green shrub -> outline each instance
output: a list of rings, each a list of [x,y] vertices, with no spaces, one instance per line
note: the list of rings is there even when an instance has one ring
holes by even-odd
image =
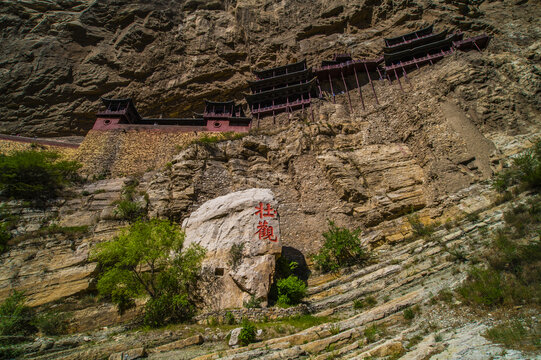
[[[236,323],[236,320],[233,314],[229,311],[228,310],[225,314],[224,323],[228,325],[232,325]]]
[[[144,206],[135,200],[135,192],[139,182],[135,180],[131,182],[124,186],[122,190],[122,199],[116,202],[117,205],[114,211],[116,216],[123,220],[133,223],[139,220],[146,218],[146,206]],[[145,199],[148,205],[148,195]]]
[[[410,320],[414,319],[417,314],[420,313],[420,308],[417,306],[416,306],[405,309],[403,312],[404,319],[409,320]]]
[[[439,224],[435,223],[426,225],[421,221],[418,214],[410,214],[407,218],[412,228],[413,233],[415,237],[429,237],[434,233],[435,229]]]
[[[232,269],[236,269],[242,260],[243,256],[243,252],[245,244],[243,243],[236,243],[231,246],[229,253],[229,259],[228,264]]]
[[[0,154],[0,191],[3,197],[35,201],[34,203],[50,199],[59,195],[59,191],[66,185],[79,179],[77,171],[81,166],[79,163],[72,161],[62,161],[58,160],[60,155],[54,152],[31,150],[19,151],[9,155]]]
[[[468,279],[462,286],[457,289],[457,292],[465,299],[467,303],[486,306],[493,306],[503,304],[505,294],[504,283],[500,272],[495,271],[491,269],[473,268],[469,273]]]
[[[495,190],[501,193],[505,192],[510,186],[518,184],[526,188],[541,188],[541,140],[538,140],[531,149],[527,150],[517,157],[512,160],[511,166],[498,174],[494,179],[492,184]]]
[[[261,306],[261,300],[255,297],[255,295],[251,295],[251,296],[250,300],[243,302],[243,306],[246,308],[260,308]]]
[[[540,196],[535,196],[525,204],[515,206],[503,214],[507,226],[499,229],[494,233],[490,248],[485,254],[486,266],[474,268],[470,271],[467,279],[457,290],[467,304],[486,307],[495,307],[503,305],[534,304],[539,304],[541,296],[541,243],[539,239],[541,219],[541,208],[539,204]],[[533,235],[539,238],[534,240]]]
[[[25,305],[26,298],[23,292],[15,291],[0,305],[0,335],[6,336],[15,335],[27,335],[32,333],[36,330],[32,324],[34,319],[34,315],[31,309]]]
[[[529,319],[516,318],[514,319],[508,320],[487,330],[483,335],[494,343],[502,344],[507,348],[511,348],[519,350],[534,351],[538,351],[541,346],[539,335],[541,328],[538,322],[534,322]]]
[[[361,230],[357,229],[351,232],[349,229],[337,227],[334,222],[329,221],[329,230],[322,234],[325,240],[323,245],[319,252],[311,257],[318,268],[325,272],[336,271],[341,267],[345,267],[357,264],[366,264],[370,258],[370,254],[362,247],[360,238]]]
[[[377,304],[377,300],[372,296],[370,296],[363,299],[357,299],[353,301],[353,305],[354,309],[359,309],[372,307]]]
[[[376,341],[378,337],[378,336],[383,335],[387,332],[386,331],[385,329],[375,324],[367,328],[365,328],[363,332],[366,339],[367,343],[371,343]]]
[[[245,346],[256,341],[256,327],[250,322],[246,320],[242,320],[242,328],[240,332],[238,337],[239,343],[241,346]]]
[[[118,202],[116,207],[114,211],[116,216],[123,220],[125,220],[131,223],[141,219],[146,216],[146,210],[138,203],[131,200],[124,199]]]
[[[150,297],[145,306],[144,323],[156,328],[170,322],[184,321],[192,317],[195,311],[193,296],[201,265],[205,252],[203,248],[193,245],[183,250],[184,234],[179,227],[166,220],[154,219],[148,222],[138,221],[122,231],[120,235],[111,241],[98,244],[92,255],[93,260],[98,261],[102,272],[97,283],[97,288],[101,296],[110,300],[116,304],[120,313],[133,306],[135,298],[145,296]]]
[[[278,305],[286,307],[292,305],[298,304],[306,294],[306,290],[307,286],[303,281],[294,275],[290,275],[290,276],[284,279],[280,279],[277,283],[278,297]]]
[[[47,335],[60,335],[65,334],[67,330],[68,322],[69,315],[65,313],[61,313],[56,311],[52,311],[37,315],[34,319],[33,324],[42,334]]]
[[[6,250],[8,242],[11,238],[11,234],[7,229],[7,227],[5,223],[0,223],[0,254],[4,252]]]

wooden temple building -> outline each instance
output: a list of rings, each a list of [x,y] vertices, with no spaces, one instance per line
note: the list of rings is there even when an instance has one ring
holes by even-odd
[[[291,112],[298,109],[303,109],[310,106],[311,100],[314,95],[314,89],[317,79],[313,76],[312,69],[307,67],[305,59],[302,61],[278,67],[253,72],[256,78],[256,81],[248,81],[248,83],[252,94],[244,94],[249,105],[253,117],[257,117],[258,120],[262,117],[273,115],[283,112]]]
[[[240,105],[236,105],[233,101],[225,102],[217,102],[205,101],[205,111],[201,114],[196,114],[191,118],[144,118],[140,116],[131,99],[111,99],[101,98],[106,109],[97,113],[97,119],[92,129],[97,130],[132,129],[155,129],[186,132],[197,131],[224,132],[248,132],[251,127],[251,118],[245,116],[243,109]]]
[[[413,68],[418,69],[422,66],[428,64],[432,65],[439,60],[446,56],[451,54],[456,50],[467,50],[475,48],[479,51],[488,44],[490,37],[485,34],[476,37],[463,40],[463,34],[459,32],[449,34],[447,30],[435,33],[433,31],[433,24],[422,29],[406,34],[391,38],[384,39],[385,45],[383,51],[384,65],[384,69],[387,79],[391,82],[393,77],[398,81],[401,87],[399,77],[403,75],[407,81],[407,70]]]
[[[376,59],[352,59],[351,54],[335,54],[332,60],[323,61],[320,67],[313,69],[307,66],[306,60],[286,65],[253,72],[256,80],[248,81],[251,93],[244,95],[251,111],[251,118],[246,116],[242,107],[233,101],[219,102],[205,100],[205,107],[203,113],[195,113],[192,118],[142,118],[131,99],[102,99],[105,109],[99,112],[93,129],[101,130],[138,128],[161,129],[168,129],[172,131],[182,131],[249,132],[253,117],[259,119],[272,115],[274,119],[277,114],[286,112],[291,116],[292,111],[309,108],[314,97],[323,98],[324,92],[332,95],[332,101],[336,102],[335,95],[341,93],[346,93],[351,111],[353,111],[350,90],[357,89],[364,110],[365,106],[362,90],[362,84],[370,84],[376,104],[380,104],[374,85],[374,80],[389,81],[390,85],[395,78],[404,91],[399,77],[404,77],[408,83],[407,71],[427,64],[431,65],[457,50],[467,51],[474,49],[479,51],[488,45],[490,37],[485,34],[463,40],[463,33],[443,31],[434,32],[433,25],[391,38],[385,38],[382,56]]]

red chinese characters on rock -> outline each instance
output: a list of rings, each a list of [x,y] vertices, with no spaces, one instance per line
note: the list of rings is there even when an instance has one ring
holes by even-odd
[[[272,242],[277,242],[278,238],[274,235],[274,231],[273,226],[269,225],[269,223],[263,218],[277,218],[278,214],[276,210],[272,208],[268,202],[265,206],[261,201],[258,206],[254,207],[257,211],[254,214],[264,221],[259,221],[257,228],[258,229],[256,233],[259,237],[260,240],[268,240]]]

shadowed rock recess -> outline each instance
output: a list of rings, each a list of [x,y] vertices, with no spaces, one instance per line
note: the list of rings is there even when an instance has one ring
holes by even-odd
[[[43,137],[86,135],[79,148],[62,149],[62,157],[80,161],[85,182],[39,209],[17,200],[3,199],[0,214],[12,237],[0,257],[0,302],[14,290],[25,291],[28,304],[39,312],[66,313],[67,335],[21,337],[6,356],[39,359],[321,359],[492,359],[539,359],[539,347],[509,349],[484,337],[487,330],[505,321],[507,315],[522,312],[524,329],[539,329],[539,314],[526,305],[511,306],[505,314],[493,309],[473,310],[453,291],[467,278],[469,269],[486,261],[493,234],[505,226],[512,208],[529,206],[540,198],[531,190],[504,195],[495,192],[491,179],[517,156],[541,139],[541,9],[537,1],[387,0],[215,0],[141,1],[113,0],[0,0],[0,133]],[[133,99],[142,115],[150,117],[189,117],[203,110],[203,99],[243,102],[254,71],[307,59],[308,66],[317,66],[337,54],[351,53],[354,59],[377,58],[381,53],[384,39],[432,25],[439,30],[462,31],[466,37],[486,33],[492,37],[486,49],[453,53],[434,64],[411,70],[399,81],[373,78],[373,90],[365,74],[360,75],[361,88],[342,89],[341,79],[334,84],[335,100],[324,85],[321,98],[311,98],[311,108],[254,121],[249,134],[222,134],[219,138],[192,132],[91,130],[102,97]],[[141,314],[146,299],[136,299],[136,307],[120,315],[113,304],[97,296],[96,283],[101,268],[89,258],[96,244],[110,240],[129,223],[118,209],[119,202],[125,201],[149,218],[167,218],[185,227],[187,244],[197,243],[207,247],[199,308],[193,322],[140,332]],[[372,254],[369,263],[328,274],[318,272],[309,256],[321,249],[330,219],[339,227],[362,230],[361,242]],[[303,303],[286,308],[273,305],[276,297],[278,258],[297,262],[308,281]],[[256,343],[241,347],[228,347],[229,336],[243,318],[257,322]],[[259,239],[258,227],[265,219],[274,229],[277,242]],[[37,146],[1,138],[0,153]],[[261,203],[279,211],[279,218],[259,218],[254,214]]]

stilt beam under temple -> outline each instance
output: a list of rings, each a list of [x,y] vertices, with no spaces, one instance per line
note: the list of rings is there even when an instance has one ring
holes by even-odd
[[[332,77],[331,79],[330,73],[328,73],[328,77],[329,81],[332,94],[333,98],[333,103],[336,103],[335,98],[335,94],[333,88],[332,81]]]
[[[478,46],[475,41],[472,41],[475,46],[479,52],[481,52],[480,48]]]
[[[341,71],[341,75],[343,82],[344,86],[348,99],[348,101],[350,108],[351,113],[353,113],[353,110],[351,102],[350,96],[345,79],[342,69]]]
[[[411,87],[411,83],[408,78],[407,75],[406,71],[402,64],[401,65],[401,66],[403,73],[405,79],[408,84],[410,84],[410,88]]]
[[[379,105],[379,101],[378,100],[377,95],[374,88],[373,83],[370,76],[369,72],[367,68],[366,63],[364,63],[365,70],[367,74],[369,81],[375,97],[376,103],[377,104]]]
[[[364,110],[365,110],[365,106],[362,94],[361,87],[359,83],[357,73],[355,67],[353,67],[356,81],[358,88],[361,101],[363,109]]]
[[[311,101],[311,95],[309,91],[308,95],[309,93],[309,104],[311,112],[312,122],[314,122],[314,118],[313,109]]]
[[[398,76],[397,75],[396,69],[395,67],[394,72],[395,76],[399,84],[402,91],[404,92],[404,91]]]
[[[379,77],[379,80],[383,80],[384,82],[384,80],[380,71],[379,66],[376,67]]]

